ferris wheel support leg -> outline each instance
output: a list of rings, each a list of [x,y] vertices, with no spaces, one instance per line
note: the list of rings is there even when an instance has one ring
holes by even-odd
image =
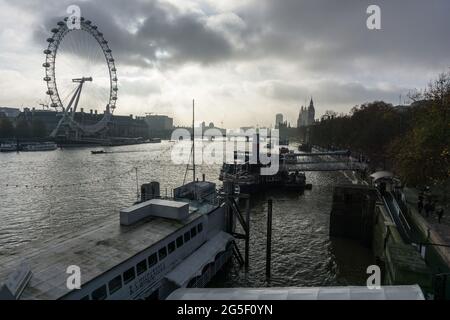
[[[68,105],[64,110],[63,112],[63,116],[58,123],[56,127],[52,132],[49,136],[55,138],[62,124],[65,122],[68,115],[68,111],[69,111],[74,101],[77,96],[79,97],[78,93],[79,94],[81,83],[76,90],[70,101]]]

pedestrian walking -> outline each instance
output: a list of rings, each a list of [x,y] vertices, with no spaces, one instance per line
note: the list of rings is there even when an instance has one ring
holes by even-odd
[[[424,207],[423,200],[424,199],[420,199],[418,202],[418,210],[419,214],[421,214]]]
[[[420,192],[418,196],[418,200],[422,202],[423,204],[424,197],[423,192]]]
[[[432,201],[434,202],[431,202],[430,213],[433,215],[436,209],[436,201]]]
[[[429,215],[431,211],[431,203],[429,202],[427,202],[424,207],[426,217],[429,217]]]
[[[444,210],[442,206],[437,212],[438,218],[438,223],[440,224],[444,214]]]

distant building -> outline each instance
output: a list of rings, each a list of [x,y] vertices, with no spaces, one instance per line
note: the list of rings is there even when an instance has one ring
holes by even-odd
[[[173,124],[173,119],[165,115],[148,115],[144,118],[148,128],[149,137],[154,138],[158,138],[165,139],[170,138],[173,130],[174,129]]]
[[[8,107],[0,107],[0,116],[3,118],[7,118],[13,122],[14,122],[17,117],[20,113],[20,109],[16,108]]]
[[[113,115],[111,121],[108,125],[108,135],[113,137],[136,138],[145,138],[149,137],[148,126],[146,122],[142,117],[138,117],[134,118],[133,115],[126,116],[122,115]],[[99,121],[103,115],[97,115]],[[89,114],[84,114],[85,117]],[[83,120],[86,121],[86,118]]]
[[[300,110],[299,116],[297,122],[297,127],[301,127],[313,125],[315,121],[315,110],[314,105],[312,97],[308,108],[302,106]]]
[[[141,137],[145,138],[148,137],[148,127],[145,121],[139,118],[135,118],[131,115],[129,116],[113,115],[109,124],[106,134],[112,137],[125,137],[134,138]],[[52,110],[42,110],[25,108],[23,112],[18,115],[17,119],[24,120],[30,125],[34,122],[40,121],[45,128],[46,135],[49,135],[57,125],[61,118],[62,114]],[[82,107],[80,111],[75,113],[74,120],[83,125],[93,125],[99,122],[103,118],[104,114],[102,113],[98,113],[97,110],[92,110],[88,113],[84,112]]]
[[[172,130],[173,128],[173,118],[163,115],[148,115],[144,118],[148,126],[150,131],[159,131]]]
[[[283,123],[283,115],[281,114],[276,114],[275,128],[279,128],[281,126],[279,125]]]

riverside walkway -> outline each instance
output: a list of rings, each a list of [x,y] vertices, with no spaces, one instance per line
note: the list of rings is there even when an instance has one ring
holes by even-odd
[[[433,246],[446,265],[450,269],[450,244],[450,214],[447,207],[446,210],[446,214],[439,225],[436,214],[432,214],[428,217],[425,217],[424,213],[420,214],[417,209],[418,195],[417,190],[409,188],[404,188],[403,192],[404,192],[409,213],[412,221],[423,235],[428,238],[426,241],[428,243],[441,245],[443,246]]]

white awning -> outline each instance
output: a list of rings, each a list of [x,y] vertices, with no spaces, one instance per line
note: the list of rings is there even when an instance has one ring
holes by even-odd
[[[204,244],[166,275],[165,278],[175,283],[178,287],[185,287],[192,278],[201,275],[203,267],[214,261],[216,256],[220,252],[225,251],[227,244],[233,239],[233,236],[225,232],[221,231],[218,234]]]
[[[393,173],[388,171],[379,171],[370,175],[370,176],[373,180],[375,183],[378,180],[382,179],[393,178]]]
[[[371,289],[362,286],[358,287],[354,286],[342,287],[302,287],[268,288],[208,288],[176,289],[166,300],[425,300],[423,293],[418,285],[405,285],[403,286],[383,286],[379,289]]]

